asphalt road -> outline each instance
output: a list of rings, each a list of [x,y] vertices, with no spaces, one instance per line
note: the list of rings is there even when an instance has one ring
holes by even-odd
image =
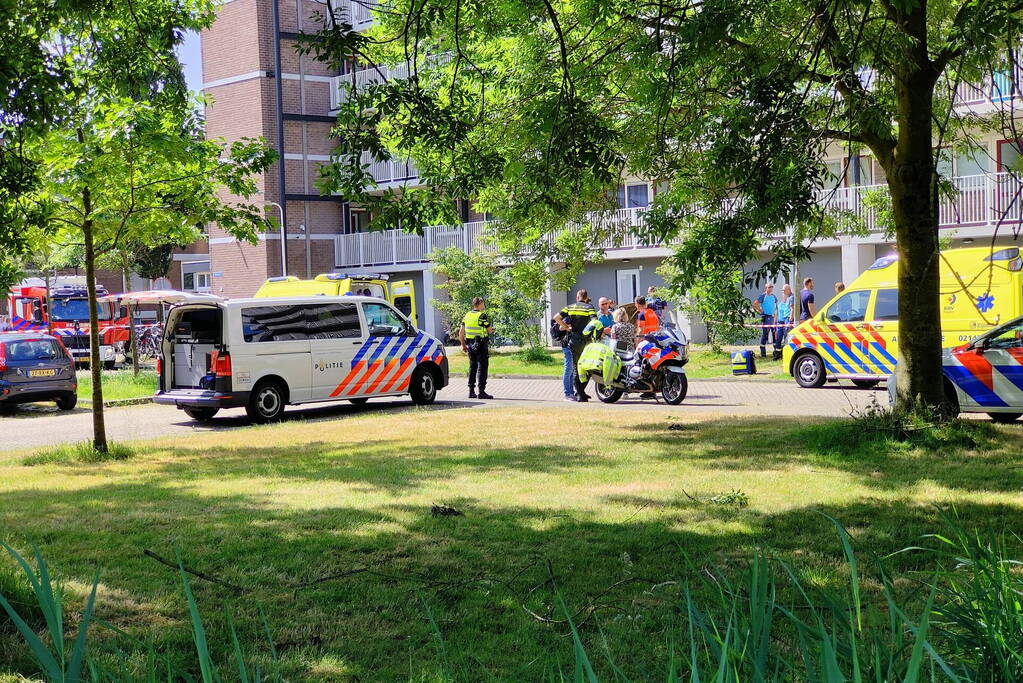
[[[652,409],[680,415],[691,413],[738,415],[843,416],[876,400],[883,403],[887,399],[883,390],[864,390],[845,385],[829,384],[817,390],[800,389],[794,383],[745,379],[691,380],[687,398],[680,406],[670,406],[650,400],[625,397],[613,407],[620,410]],[[242,409],[223,410],[210,424],[196,423],[175,407],[146,404],[126,407],[109,408],[105,411],[108,436],[111,440],[124,441],[242,428],[249,424]],[[82,408],[64,414],[46,404],[21,407],[13,416],[0,416],[0,451],[11,451],[85,440],[91,436],[91,412]],[[431,410],[534,405],[539,409],[556,404],[584,411],[600,404],[595,398],[586,404],[562,402],[561,380],[542,379],[492,379],[487,390],[498,398],[493,401],[469,400],[462,378],[455,377],[453,384],[442,391]],[[413,405],[409,400],[376,399],[363,406],[356,406],[346,402],[317,404],[290,408],[285,414],[285,419],[308,421],[335,420],[370,411],[409,409]]]

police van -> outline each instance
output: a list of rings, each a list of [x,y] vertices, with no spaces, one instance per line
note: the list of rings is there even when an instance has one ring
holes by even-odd
[[[899,353],[898,262],[894,255],[878,259],[842,292],[820,307],[816,315],[791,330],[782,356],[785,365],[801,387],[820,387],[829,379],[848,379],[858,386],[870,387],[893,374]],[[993,327],[1023,314],[1023,259],[1018,248],[967,247],[942,251],[940,259],[940,280],[942,348],[957,347],[972,341]]]
[[[244,407],[252,421],[265,422],[279,419],[286,405],[345,400],[361,404],[374,397],[409,395],[416,404],[425,405],[434,402],[438,390],[448,384],[448,363],[441,341],[419,330],[387,301],[367,296],[292,296],[288,297],[221,300],[195,299],[174,306],[168,314],[161,354],[157,364],[159,383],[154,399],[157,403],[177,406],[195,420],[208,421],[222,408]]]

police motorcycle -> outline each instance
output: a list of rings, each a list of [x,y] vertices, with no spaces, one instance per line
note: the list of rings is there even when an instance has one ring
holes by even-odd
[[[656,331],[645,335],[632,352],[627,345],[609,340],[593,342],[586,346],[578,363],[578,370],[581,376],[587,376],[595,381],[597,398],[605,403],[614,403],[627,393],[660,393],[665,402],[671,405],[679,405],[687,395],[688,381],[684,367],[688,360],[688,341],[684,333],[671,323],[667,323]]]

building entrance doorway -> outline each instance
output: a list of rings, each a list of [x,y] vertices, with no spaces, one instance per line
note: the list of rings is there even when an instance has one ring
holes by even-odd
[[[640,289],[639,279],[640,273],[640,269],[622,269],[616,271],[617,291],[617,301],[620,306],[634,301],[635,297],[639,295]]]

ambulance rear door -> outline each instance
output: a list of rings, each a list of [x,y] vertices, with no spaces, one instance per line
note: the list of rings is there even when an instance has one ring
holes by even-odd
[[[391,303],[404,315],[411,321],[416,328],[420,328],[416,303],[414,283],[411,279],[404,281],[397,281],[390,284]]]

